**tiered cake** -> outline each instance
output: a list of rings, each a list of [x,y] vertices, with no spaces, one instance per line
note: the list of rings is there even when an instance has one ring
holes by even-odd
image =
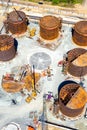
[[[4,34],[2,35],[0,35],[0,61],[7,61],[12,59],[12,57],[13,59],[16,53],[16,50],[14,44],[14,38],[11,36]]]
[[[72,36],[72,38],[75,43],[80,46],[87,46],[87,21],[79,21],[81,22],[77,22],[74,26]]]
[[[13,11],[9,13],[7,19],[8,20],[4,23],[8,22],[7,23],[6,27],[7,26],[8,26],[8,30],[13,34],[18,34],[18,35],[23,33],[26,32],[27,28],[27,19],[25,13],[21,11]]]
[[[59,94],[59,98],[60,110],[63,114],[69,117],[77,117],[79,114],[80,116],[83,111],[84,107],[86,103],[87,98],[87,94],[86,92],[79,84],[75,83],[68,83],[70,84],[66,84],[63,86],[62,87],[60,90]]]
[[[48,15],[49,16],[45,16],[41,18],[40,23],[40,35],[43,39],[48,40],[52,40],[58,37],[60,28],[61,28],[61,18],[58,18],[54,16]]]
[[[67,52],[68,64],[68,73],[69,73],[74,76],[76,77],[80,77],[83,76],[87,74],[87,50],[80,48],[76,48],[74,49],[73,49]]]

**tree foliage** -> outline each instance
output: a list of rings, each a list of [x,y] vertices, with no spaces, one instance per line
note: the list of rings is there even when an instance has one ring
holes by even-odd
[[[71,4],[78,3],[82,3],[83,0],[48,0],[46,1],[50,1],[54,4],[64,3]]]
[[[54,4],[58,4],[59,0],[52,0],[53,5]]]

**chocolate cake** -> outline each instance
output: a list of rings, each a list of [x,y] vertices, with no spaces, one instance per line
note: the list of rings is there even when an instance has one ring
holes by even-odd
[[[74,42],[75,43],[80,46],[87,46],[87,21],[79,21],[81,22],[77,22],[74,26],[72,36],[72,38]]]
[[[74,76],[77,77],[85,76],[87,73],[87,50],[80,48],[77,48],[73,49],[67,52],[68,64],[68,73],[69,73]]]
[[[14,38],[11,36],[4,34],[2,35],[0,35],[0,61],[7,61],[13,59],[15,57],[16,51],[14,44]]]
[[[48,15],[49,16],[45,16],[40,19],[40,36],[44,39],[48,40],[52,40],[58,37],[59,33],[59,31],[61,28],[61,18],[58,18],[54,16]]]
[[[5,24],[6,29],[8,29],[8,31],[9,31],[13,34],[21,34],[25,32],[26,32],[27,28],[27,20],[26,16],[24,12],[15,10],[15,11],[10,12],[7,17],[7,21],[6,19]]]
[[[84,107],[86,103],[87,98],[87,94],[85,90],[78,84],[74,83],[71,83],[67,84],[63,86],[62,87],[60,90],[59,94],[59,98],[60,110],[63,114],[69,117],[75,117],[79,115],[83,112]]]

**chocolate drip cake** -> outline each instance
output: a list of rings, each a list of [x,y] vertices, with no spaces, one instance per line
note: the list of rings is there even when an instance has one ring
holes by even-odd
[[[0,61],[7,61],[13,59],[15,57],[16,51],[14,44],[14,38],[8,35],[4,34],[2,35],[0,35]]]
[[[74,49],[73,49],[68,52],[67,51],[68,65],[68,73],[69,73],[74,76],[77,77],[85,76],[87,73],[87,50],[80,48],[76,48]]]
[[[61,18],[58,18],[54,16],[49,15],[47,16],[43,16],[45,17],[41,18],[40,23],[40,35],[43,39],[48,40],[52,40],[58,37],[59,33],[59,29],[60,30],[62,25],[61,24],[62,20],[61,22]]]
[[[19,34],[17,35],[25,33],[27,29],[27,19],[25,13],[21,11],[16,11],[18,10],[14,11],[13,11],[8,14],[7,19],[5,22],[5,26],[8,28],[5,28],[9,30],[7,31],[9,31],[13,34]]]
[[[81,22],[77,22],[74,26],[72,36],[72,38],[74,42],[75,43],[80,46],[87,46],[87,21],[79,21]]]
[[[59,97],[60,111],[65,115],[69,117],[75,117],[79,115],[81,115],[81,114],[83,111],[84,107],[86,103],[87,98],[87,94],[85,90],[78,84],[73,83],[69,83],[69,84],[64,85],[61,89],[59,93]]]

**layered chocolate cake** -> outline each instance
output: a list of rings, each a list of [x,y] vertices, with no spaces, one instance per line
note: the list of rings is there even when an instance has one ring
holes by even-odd
[[[72,38],[74,42],[75,43],[80,46],[87,46],[87,21],[79,21],[81,22],[77,22],[74,26],[72,36]]]
[[[68,73],[69,73],[74,76],[77,77],[81,77],[86,75],[87,73],[87,50],[80,48],[76,48],[74,49],[73,49],[67,52],[68,66]]]
[[[14,44],[14,38],[11,36],[4,34],[2,35],[0,35],[0,61],[7,61],[13,59],[15,57],[16,51]]]
[[[25,33],[27,29],[27,20],[26,16],[24,12],[15,10],[15,11],[10,12],[7,16],[7,20],[5,21],[5,25],[6,29],[12,33],[13,34],[19,34],[17,35]]]
[[[75,117],[79,115],[81,115],[82,111],[83,112],[85,104],[86,104],[87,98],[87,92],[78,84],[74,83],[70,83],[68,84],[67,84],[63,86],[62,87],[60,90],[59,94],[59,98],[60,110],[63,114],[69,117]]]
[[[60,30],[62,25],[61,24],[61,18],[58,18],[54,16],[48,15],[49,16],[45,16],[41,18],[40,23],[40,36],[44,39],[48,40],[52,40],[58,37],[59,33],[59,29]]]

